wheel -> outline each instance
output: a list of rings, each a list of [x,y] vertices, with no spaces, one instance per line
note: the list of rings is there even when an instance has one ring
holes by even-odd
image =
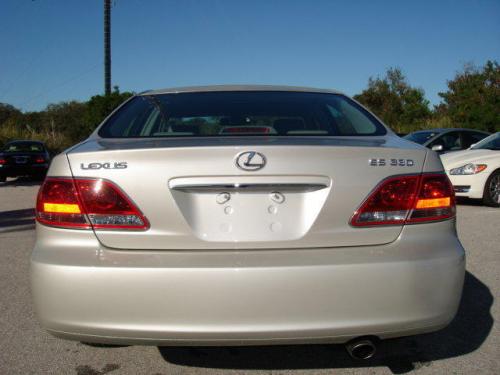
[[[490,176],[487,180],[485,186],[483,196],[483,201],[485,205],[496,207],[500,207],[500,170],[495,170]]]
[[[4,176],[0,175],[0,182],[5,182],[6,180],[6,176]]]

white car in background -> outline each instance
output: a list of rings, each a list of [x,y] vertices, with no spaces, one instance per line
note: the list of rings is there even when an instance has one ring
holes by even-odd
[[[482,140],[469,149],[464,151],[441,155],[442,162],[449,177],[454,187],[456,195],[459,196],[477,199],[482,199],[485,204],[491,206],[500,207],[500,131]]]

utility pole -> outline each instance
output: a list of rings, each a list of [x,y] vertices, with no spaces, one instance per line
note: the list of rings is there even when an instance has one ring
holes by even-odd
[[[105,95],[111,94],[111,28],[110,30],[111,22],[111,0],[104,0],[104,81]]]

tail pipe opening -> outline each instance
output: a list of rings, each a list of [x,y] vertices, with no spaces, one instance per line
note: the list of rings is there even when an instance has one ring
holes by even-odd
[[[346,349],[348,353],[353,359],[360,360],[367,360],[371,358],[375,355],[376,351],[376,344],[374,339],[370,338],[358,338],[350,341],[345,345]]]

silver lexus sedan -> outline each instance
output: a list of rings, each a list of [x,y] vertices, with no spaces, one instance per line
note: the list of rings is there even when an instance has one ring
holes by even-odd
[[[39,193],[36,206],[37,238],[31,261],[31,282],[36,312],[43,327],[57,337],[95,343],[169,345],[237,345],[315,343],[345,343],[353,358],[372,357],[377,340],[440,330],[454,318],[460,300],[464,276],[465,254],[455,231],[455,197],[437,153],[399,137],[359,103],[336,91],[293,87],[261,86],[215,86],[169,89],[139,93],[114,111],[88,139],[55,157]]]

